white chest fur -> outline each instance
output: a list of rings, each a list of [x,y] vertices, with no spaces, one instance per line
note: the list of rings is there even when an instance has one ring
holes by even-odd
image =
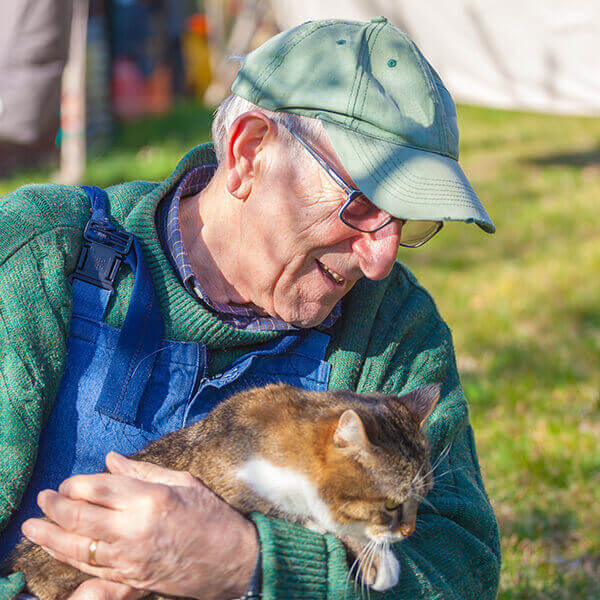
[[[365,535],[363,523],[337,527],[328,508],[319,495],[317,487],[304,475],[290,468],[278,466],[260,457],[253,457],[238,469],[237,477],[263,498],[283,511],[303,521],[306,527],[321,533],[329,532],[338,535],[343,533],[366,543],[369,538]],[[400,569],[399,564],[392,551],[388,548],[381,551],[376,580],[372,588],[378,591],[383,591],[392,587],[398,582]]]
[[[320,497],[316,486],[304,475],[290,468],[278,466],[260,457],[252,457],[238,471],[237,476],[263,498],[287,513],[308,522],[312,521],[316,528],[324,531],[335,532],[335,525],[331,517],[329,509]]]

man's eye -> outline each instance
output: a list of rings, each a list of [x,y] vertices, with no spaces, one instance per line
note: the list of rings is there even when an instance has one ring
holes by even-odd
[[[346,209],[346,212],[350,215],[357,217],[367,215],[372,212],[378,212],[378,209],[366,198],[362,196],[359,196],[350,203]]]

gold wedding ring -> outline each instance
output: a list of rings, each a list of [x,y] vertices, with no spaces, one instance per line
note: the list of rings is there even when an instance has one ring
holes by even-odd
[[[92,565],[93,566],[97,566],[96,557],[96,552],[98,544],[98,540],[94,539],[92,539],[89,546],[88,557],[88,564]]]

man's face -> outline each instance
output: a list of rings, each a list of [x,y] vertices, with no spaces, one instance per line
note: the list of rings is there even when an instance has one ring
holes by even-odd
[[[252,189],[244,203],[240,247],[247,249],[247,256],[237,258],[243,266],[245,297],[271,315],[300,327],[312,327],[322,322],[337,303],[363,275],[371,279],[381,279],[388,275],[396,258],[400,239],[401,223],[394,221],[374,234],[362,233],[346,226],[337,215],[346,198],[346,194],[310,155],[303,157],[304,148],[293,148],[284,136],[279,125],[279,134],[265,137],[256,155],[252,177]],[[340,163],[328,141],[322,136],[317,147],[348,183],[353,183]]]

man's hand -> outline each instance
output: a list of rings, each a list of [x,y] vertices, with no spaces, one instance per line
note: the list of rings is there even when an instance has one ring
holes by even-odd
[[[136,588],[170,595],[215,600],[235,598],[243,594],[251,577],[258,550],[257,534],[253,524],[188,473],[170,470],[148,463],[131,460],[112,452],[107,455],[106,463],[110,473],[74,476],[64,481],[57,492],[45,490],[38,495],[38,504],[53,523],[40,519],[30,519],[23,524],[23,533],[34,542],[42,546],[54,557],[94,576]],[[108,597],[106,590],[114,589],[116,597],[129,600],[142,594],[93,580],[85,583],[76,591],[74,597]],[[99,540],[95,554],[97,566],[88,564],[91,539]],[[99,594],[80,593],[85,585]]]

